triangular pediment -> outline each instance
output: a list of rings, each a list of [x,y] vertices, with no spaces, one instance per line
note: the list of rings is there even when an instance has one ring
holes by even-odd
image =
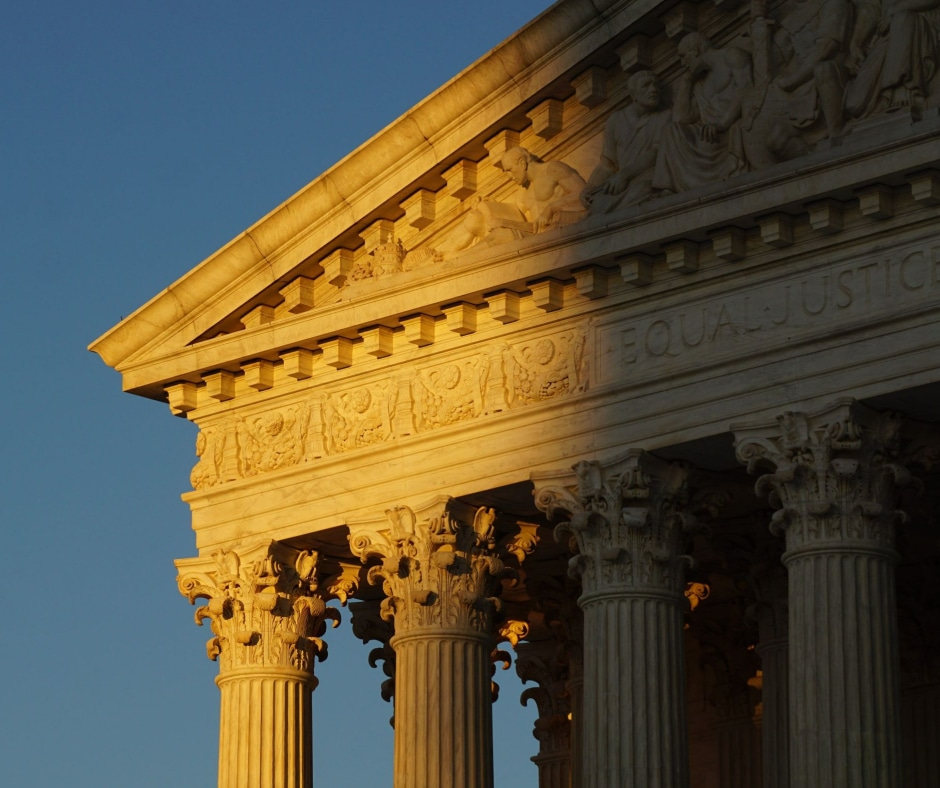
[[[772,4],[561,1],[389,126],[93,343],[91,349],[124,374],[126,389],[159,399],[177,382],[195,384],[218,369],[236,373],[246,364],[281,362],[284,352],[343,354],[344,342],[379,342],[374,329],[401,330],[407,317],[439,318],[452,304],[481,305],[490,292],[525,293],[540,278],[572,279],[587,264],[612,266],[632,252],[637,285],[646,283],[651,256],[672,245],[671,271],[695,270],[691,246],[717,236],[733,260],[740,236],[760,216],[777,216],[780,246],[787,240],[786,218],[804,210],[799,177],[815,168],[828,173],[826,184],[813,184],[813,199],[843,200],[868,186],[873,213],[888,211],[892,188],[914,188],[926,200],[936,199],[937,80],[922,68],[901,85],[891,85],[895,40],[856,28],[849,0],[813,0]],[[801,62],[822,30],[839,39],[832,51],[808,70]],[[520,147],[532,156],[520,186],[511,169]],[[902,152],[873,166],[867,152],[887,145]],[[655,74],[659,96],[640,97],[642,74]],[[836,119],[824,101],[835,84],[840,90]],[[940,41],[925,17],[923,33],[940,53]],[[913,170],[920,174],[912,187],[903,177]],[[554,199],[552,215],[535,215]],[[515,265],[542,256],[540,264]]]

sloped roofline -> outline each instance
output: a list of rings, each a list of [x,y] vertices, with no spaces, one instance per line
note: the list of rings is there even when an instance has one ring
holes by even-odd
[[[207,303],[218,299],[223,290],[288,253],[294,266],[409,184],[402,179],[402,162],[408,162],[409,181],[418,166],[427,170],[484,130],[482,118],[476,125],[466,119],[481,105],[499,104],[505,115],[616,35],[653,5],[653,0],[560,0],[551,7],[382,130],[89,345],[110,367],[119,368]],[[553,66],[542,73],[531,73],[546,61]],[[272,269],[271,282],[279,275]]]

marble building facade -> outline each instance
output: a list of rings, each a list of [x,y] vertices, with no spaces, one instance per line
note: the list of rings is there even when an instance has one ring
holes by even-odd
[[[935,0],[786,0],[776,3],[562,0],[92,344],[129,392],[157,400],[200,427],[189,493],[196,555],[177,560],[179,588],[206,627],[221,698],[219,788],[311,785],[310,708],[318,657],[342,606],[394,709],[394,788],[485,788],[492,785],[493,664],[512,661],[538,711],[532,755],[541,788],[935,787],[940,773],[940,329],[940,4]]]

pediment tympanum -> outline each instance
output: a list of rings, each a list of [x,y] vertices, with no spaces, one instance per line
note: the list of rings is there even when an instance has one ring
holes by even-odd
[[[891,313],[901,292],[915,311],[936,298],[936,253],[929,227],[939,198],[940,6],[864,5],[842,0],[789,0],[779,3],[601,2],[562,0],[94,343],[91,348],[123,373],[126,390],[169,402],[171,410],[201,423],[193,486],[201,490],[486,417],[654,379],[696,349],[689,368],[740,359],[756,341],[763,349],[845,326]],[[783,279],[782,263],[797,268]],[[876,261],[867,250],[886,248]]]

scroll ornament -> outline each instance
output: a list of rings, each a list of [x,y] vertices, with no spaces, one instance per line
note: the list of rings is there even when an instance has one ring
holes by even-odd
[[[786,532],[788,550],[825,541],[860,540],[872,542],[889,549],[893,546],[896,525],[904,521],[905,516],[896,506],[897,490],[911,482],[911,474],[899,460],[901,419],[897,414],[875,412],[855,402],[844,402],[822,413],[810,415],[800,412],[788,412],[779,417],[776,426],[764,430],[746,429],[738,432],[736,454],[752,474],[765,470],[756,483],[757,495],[767,495],[776,510],[771,521],[772,531]]]
[[[556,526],[555,535],[559,542],[567,538],[575,554],[569,561],[569,575],[581,577],[585,594],[616,588],[624,590],[659,589],[682,595],[685,589],[684,570],[693,563],[690,557],[682,554],[685,536],[701,527],[690,505],[689,468],[680,462],[666,462],[638,450],[632,450],[623,458],[607,467],[596,461],[581,461],[572,466],[578,481],[573,487],[548,486],[536,491],[536,505],[551,518],[567,515],[570,519]],[[719,500],[708,505],[719,505]]]
[[[314,657],[322,661],[327,655],[327,647],[322,638],[328,620],[338,625],[339,611],[328,607],[318,588],[316,573],[318,554],[314,551],[296,551],[272,542],[268,547],[240,552],[230,549],[221,549],[213,554],[211,562],[197,562],[204,565],[190,572],[185,571],[193,562],[180,562],[179,590],[195,605],[197,599],[208,600],[195,611],[195,621],[200,626],[208,619],[213,636],[207,643],[207,654],[211,660],[219,660],[221,672],[250,667],[290,667],[312,675]]]
[[[477,510],[472,524],[460,523],[446,510],[419,522],[415,512],[404,505],[385,511],[391,527],[378,533],[363,533],[350,537],[352,552],[366,562],[381,561],[368,569],[367,577],[370,583],[381,583],[386,596],[381,606],[381,616],[386,622],[394,619],[396,635],[426,628],[455,628],[487,635],[491,632],[494,613],[500,608],[496,594],[505,566],[495,554],[494,528],[495,511],[482,507]]]

